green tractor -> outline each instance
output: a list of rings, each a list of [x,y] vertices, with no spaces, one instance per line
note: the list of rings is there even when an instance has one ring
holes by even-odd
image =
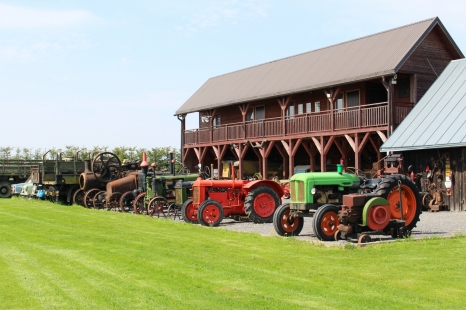
[[[326,241],[345,239],[350,241],[367,242],[371,239],[368,232],[381,231],[394,237],[406,237],[417,224],[422,210],[422,205],[418,189],[412,181],[403,174],[399,173],[388,175],[375,179],[367,179],[363,173],[353,168],[351,173],[342,173],[342,165],[337,165],[337,172],[324,172],[300,173],[293,176],[290,180],[290,202],[282,204],[275,212],[273,220],[275,232],[282,236],[296,236],[301,232],[304,224],[304,217],[313,217],[313,232],[319,240]],[[389,169],[385,171],[394,171]]]

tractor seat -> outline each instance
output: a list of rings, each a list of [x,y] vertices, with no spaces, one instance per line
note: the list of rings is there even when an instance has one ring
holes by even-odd
[[[360,188],[363,189],[375,189],[379,183],[380,183],[382,179],[367,179],[361,184]]]

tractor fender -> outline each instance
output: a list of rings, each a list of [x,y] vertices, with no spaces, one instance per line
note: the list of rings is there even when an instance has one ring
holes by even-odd
[[[362,217],[362,226],[368,226],[368,219],[369,213],[372,208],[376,206],[385,206],[390,205],[388,201],[385,199],[381,197],[374,197],[367,201],[364,206]]]
[[[282,197],[284,193],[284,192],[280,184],[274,181],[266,180],[256,180],[248,183],[243,186],[244,190],[248,192],[255,188],[260,186],[264,186],[272,188],[278,195],[278,197]]]

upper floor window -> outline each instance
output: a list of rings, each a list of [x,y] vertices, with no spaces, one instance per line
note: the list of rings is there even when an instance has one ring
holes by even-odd
[[[408,78],[402,78],[404,79],[399,79],[397,82],[397,87],[398,93],[397,97],[400,98],[409,98],[410,96],[410,79]]]
[[[286,111],[285,115],[290,117],[294,117],[295,113],[294,101],[292,101],[288,106],[286,110]]]
[[[347,108],[355,107],[359,106],[359,91],[357,90],[353,91],[350,91],[346,93],[347,103]]]
[[[334,102],[334,109],[338,111],[338,110],[342,110],[344,108],[343,93],[340,93]]]
[[[214,118],[213,119],[213,127],[217,127],[221,125],[221,115],[219,114],[215,114]]]
[[[263,106],[255,106],[257,107],[250,108],[247,113],[246,120],[247,121],[261,120],[265,119],[265,107]]]

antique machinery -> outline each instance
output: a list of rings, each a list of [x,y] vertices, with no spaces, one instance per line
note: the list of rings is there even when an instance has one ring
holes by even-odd
[[[199,178],[192,184],[193,198],[185,201],[181,208],[181,213],[185,221],[189,223],[199,223],[205,226],[218,226],[225,216],[246,216],[252,221],[258,223],[271,222],[273,214],[280,203],[280,199],[283,195],[283,190],[278,182],[266,180],[259,180],[251,181],[234,179],[234,166],[231,180],[203,180]]]
[[[84,172],[80,175],[79,180],[80,190],[76,191],[73,197],[73,203],[82,205],[88,208],[102,208],[106,206],[111,197],[113,203],[118,195],[113,196],[108,198],[106,188],[108,183],[124,178],[136,172],[139,168],[139,162],[131,162],[122,164],[116,154],[109,152],[102,152],[92,157],[92,160],[88,160],[84,161],[85,168]]]
[[[419,191],[413,182],[403,174],[395,174],[384,176],[378,179],[367,180],[365,176],[343,173],[341,165],[337,165],[337,172],[307,173],[296,174],[290,180],[290,203],[283,204],[279,207],[274,216],[274,228],[279,235],[286,236],[298,235],[302,230],[304,222],[304,217],[313,217],[313,227],[315,235],[321,240],[329,241],[347,238],[353,240],[356,236],[359,242],[366,242],[371,238],[366,234],[361,237],[362,232],[375,231],[382,231],[393,236],[406,236],[416,225],[422,212]],[[399,172],[402,166],[397,157],[391,157],[385,163],[385,172]],[[393,165],[393,158],[397,158],[398,164]]]

